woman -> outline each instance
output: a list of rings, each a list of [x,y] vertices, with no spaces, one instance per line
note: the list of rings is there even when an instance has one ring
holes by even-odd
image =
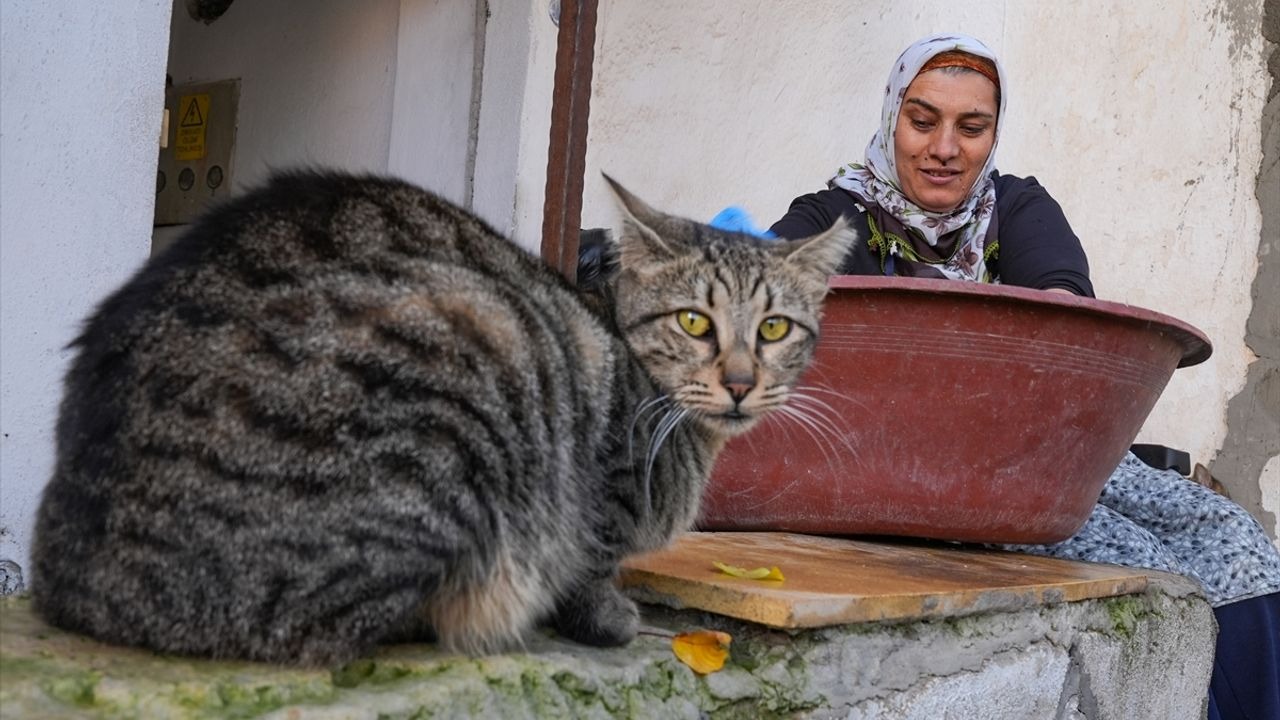
[[[925,38],[908,48],[897,60],[889,77],[880,127],[867,147],[865,162],[840,166],[824,191],[798,197],[770,232],[784,238],[806,237],[826,229],[841,215],[853,218],[868,240],[847,257],[843,271],[852,274],[882,274],[993,282],[1093,296],[1085,255],[1058,205],[1034,179],[1002,175],[994,170],[995,150],[1005,115],[1004,77],[996,56],[982,43],[968,36],[949,34]],[[1163,570],[1190,576],[1202,585],[1220,626],[1210,697],[1210,718],[1280,718],[1280,555],[1255,520],[1239,506],[1174,472],[1153,469],[1129,454],[1109,480],[1091,517],[1075,536],[1057,545],[1007,547],[1016,551]]]
[[[868,241],[846,259],[844,273],[937,277],[1007,284],[1093,296],[1085,254],[1056,201],[1033,179],[1000,174],[993,168],[1005,97],[999,86],[1002,73],[996,56],[977,40],[961,35],[943,35],[923,39],[906,50],[895,65],[887,86],[881,126],[867,147],[865,163],[852,163],[839,167],[826,190],[795,199],[787,214],[769,229],[782,238],[806,237],[829,227],[841,215],[854,219]]]

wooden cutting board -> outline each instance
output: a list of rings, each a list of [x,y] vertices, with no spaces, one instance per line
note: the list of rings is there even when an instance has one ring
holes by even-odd
[[[1146,590],[1149,576],[1137,569],[914,541],[871,541],[777,533],[688,533],[668,549],[628,559],[620,581],[628,593],[642,600],[684,608],[694,608],[779,628],[805,628],[862,622],[935,618],[1137,593]],[[786,580],[780,582],[740,579],[718,571],[712,561],[748,568],[779,566]]]

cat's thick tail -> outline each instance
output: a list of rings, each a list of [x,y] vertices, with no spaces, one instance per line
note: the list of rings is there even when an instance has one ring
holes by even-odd
[[[518,562],[510,548],[503,548],[482,574],[458,573],[423,605],[423,615],[444,648],[473,655],[499,652],[521,645],[524,634],[537,622],[551,612],[554,604],[554,584],[534,564]]]

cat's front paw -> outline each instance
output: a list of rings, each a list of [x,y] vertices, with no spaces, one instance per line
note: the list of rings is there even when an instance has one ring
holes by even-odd
[[[583,644],[606,647],[625,645],[635,638],[639,624],[639,612],[635,603],[620,592],[610,579],[606,579],[580,586],[557,605],[553,626],[560,635]]]

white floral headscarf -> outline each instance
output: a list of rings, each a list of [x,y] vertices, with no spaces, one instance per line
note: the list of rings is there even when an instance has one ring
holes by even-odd
[[[988,243],[988,230],[994,230],[995,190],[990,176],[995,164],[995,152],[1005,115],[1005,73],[994,53],[980,41],[969,36],[951,33],[926,37],[907,48],[894,64],[886,87],[880,127],[867,146],[865,164],[850,163],[839,168],[828,186],[844,188],[884,211],[871,214],[873,235],[886,253],[914,265],[928,264],[935,272],[905,273],[898,274],[940,274],[944,277],[977,281],[991,281],[985,262],[996,248],[993,236]],[[936,55],[949,51],[960,51],[989,60],[995,65],[1000,82],[998,115],[992,148],[966,200],[950,212],[939,213],[923,210],[903,195],[895,161],[894,145],[897,122],[907,89],[922,67]],[[876,215],[891,217],[906,230],[907,239],[875,226]]]

